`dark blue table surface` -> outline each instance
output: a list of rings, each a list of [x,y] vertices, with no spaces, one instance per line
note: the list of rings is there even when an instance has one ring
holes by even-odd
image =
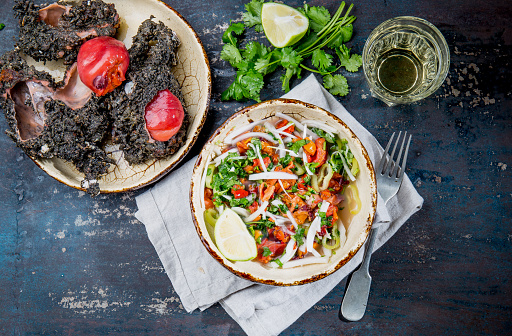
[[[511,226],[512,176],[512,5],[509,0],[399,1],[387,0],[355,2],[354,14],[358,17],[351,46],[360,53],[371,30],[388,18],[403,15],[419,16],[435,24],[445,36],[451,51],[451,65],[447,80],[434,95],[418,103],[390,108],[371,97],[362,71],[347,75],[352,90],[348,96],[338,99],[381,143],[385,143],[392,131],[407,130],[414,135],[407,172],[425,201],[423,209],[411,218],[385,246],[374,254],[370,269],[373,281],[367,312],[359,323],[346,323],[338,320],[337,314],[346,283],[342,282],[286,330],[282,335],[379,335],[404,334],[447,335],[500,335],[512,333],[512,230]],[[170,283],[141,223],[134,217],[136,196],[145,190],[93,197],[59,183],[41,170],[1,131],[0,142],[0,326],[1,335],[102,335],[106,334],[145,335],[191,334],[196,335],[244,335],[242,330],[218,304],[203,312],[186,313]],[[231,67],[220,59],[221,36],[231,19],[240,19],[245,1],[230,0],[218,1],[167,0],[194,28],[203,42],[212,68],[213,90],[208,119],[199,139],[188,157],[195,155],[215,128],[234,112],[253,102],[221,102],[219,94],[231,84],[234,72]],[[3,0],[0,21],[7,25],[0,33],[0,54],[12,49],[19,29],[12,15],[13,0]],[[262,99],[270,99],[282,95],[278,73],[264,89]],[[339,3],[332,1],[305,1],[312,5],[324,5],[332,11]],[[301,6],[303,1],[287,0],[288,5]],[[4,118],[0,118],[0,130],[8,128]]]

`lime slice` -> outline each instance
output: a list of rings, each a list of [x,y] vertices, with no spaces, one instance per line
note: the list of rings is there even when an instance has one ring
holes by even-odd
[[[287,5],[276,3],[264,3],[262,7],[261,18],[264,31],[268,39],[272,45],[278,48],[282,48],[293,44],[300,40],[307,31],[309,25],[309,21],[307,17],[297,10]]]
[[[245,224],[237,213],[230,209],[226,209],[219,217],[217,220],[214,231],[215,241],[220,252],[228,259],[232,261],[247,261],[253,259],[257,256],[257,247],[254,239],[247,229]]]

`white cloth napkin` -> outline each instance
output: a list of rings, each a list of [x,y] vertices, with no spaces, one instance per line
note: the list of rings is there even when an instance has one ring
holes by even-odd
[[[232,274],[211,257],[203,246],[195,230],[190,211],[189,202],[190,179],[195,161],[195,157],[179,169],[173,172],[149,190],[136,198],[138,209],[136,216],[146,227],[148,235],[158,254],[175,290],[179,296],[185,309],[190,312],[196,309],[204,310],[218,301],[227,312],[243,329],[249,336],[277,335],[289,326],[329,292],[361,262],[364,248],[360,249],[353,259],[336,272],[321,280],[307,285],[288,287],[278,287],[256,284]],[[383,150],[374,137],[355,120],[340,103],[319,84],[312,74],[283,98],[295,98],[321,107],[333,113],[346,123],[362,142],[374,164],[382,154]],[[423,201],[406,175],[397,195],[384,205],[382,201],[378,203],[376,221],[381,226],[375,244],[376,249],[383,245],[404,223],[410,216],[421,208]]]

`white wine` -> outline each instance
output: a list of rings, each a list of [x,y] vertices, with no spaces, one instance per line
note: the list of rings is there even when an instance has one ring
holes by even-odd
[[[373,95],[390,105],[415,101],[424,98],[432,93],[441,85],[445,78],[449,67],[449,53],[446,42],[439,31],[432,25],[424,20],[412,17],[399,17],[387,21],[377,27],[367,40],[363,52],[363,65],[366,77]]]

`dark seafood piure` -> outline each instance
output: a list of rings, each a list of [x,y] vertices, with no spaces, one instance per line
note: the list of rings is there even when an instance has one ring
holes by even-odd
[[[75,62],[79,47],[87,40],[100,36],[114,36],[119,26],[119,16],[113,4],[107,4],[100,0],[84,1],[81,5],[72,6],[65,2],[59,2],[49,5],[36,6],[32,0],[17,0],[14,6],[15,17],[20,20],[20,36],[16,46],[23,52],[38,61],[44,61],[60,59],[64,59],[65,64],[70,64]]]
[[[30,2],[25,0],[17,2],[14,8],[19,12],[24,5],[27,12],[38,16],[31,21],[24,14],[20,21],[20,47],[0,57],[0,106],[4,112],[10,128],[6,132],[20,148],[33,158],[59,158],[72,163],[85,177],[81,186],[94,196],[100,192],[98,181],[115,163],[103,149],[108,138],[120,146],[126,160],[131,164],[137,164],[152,159],[163,158],[173,154],[184,144],[189,121],[183,106],[183,99],[179,85],[170,71],[177,62],[176,51],[180,43],[174,32],[162,23],[156,23],[149,19],[143,22],[133,40],[133,46],[128,50],[130,63],[125,75],[126,80],[111,92],[99,96],[83,83],[83,73],[87,73],[89,65],[76,61],[80,44],[69,44],[63,56],[56,51],[59,46],[53,45],[43,50],[52,50],[37,59],[65,58],[65,62],[70,63],[63,80],[58,82],[47,72],[37,70],[19,55],[21,51],[27,53],[40,47],[38,43],[31,44],[24,25],[30,21],[35,27],[42,24],[34,22],[47,20],[52,28],[44,30],[54,38],[70,32],[66,27],[85,27],[86,23],[67,17],[73,8],[64,10],[61,2],[44,7],[47,12],[43,12]],[[118,24],[112,24],[112,18],[119,19],[114,7],[99,1],[90,1],[74,8],[84,13],[92,13],[102,7],[103,19],[97,18],[87,23],[98,27],[109,26],[115,30],[107,35],[114,35]]]

